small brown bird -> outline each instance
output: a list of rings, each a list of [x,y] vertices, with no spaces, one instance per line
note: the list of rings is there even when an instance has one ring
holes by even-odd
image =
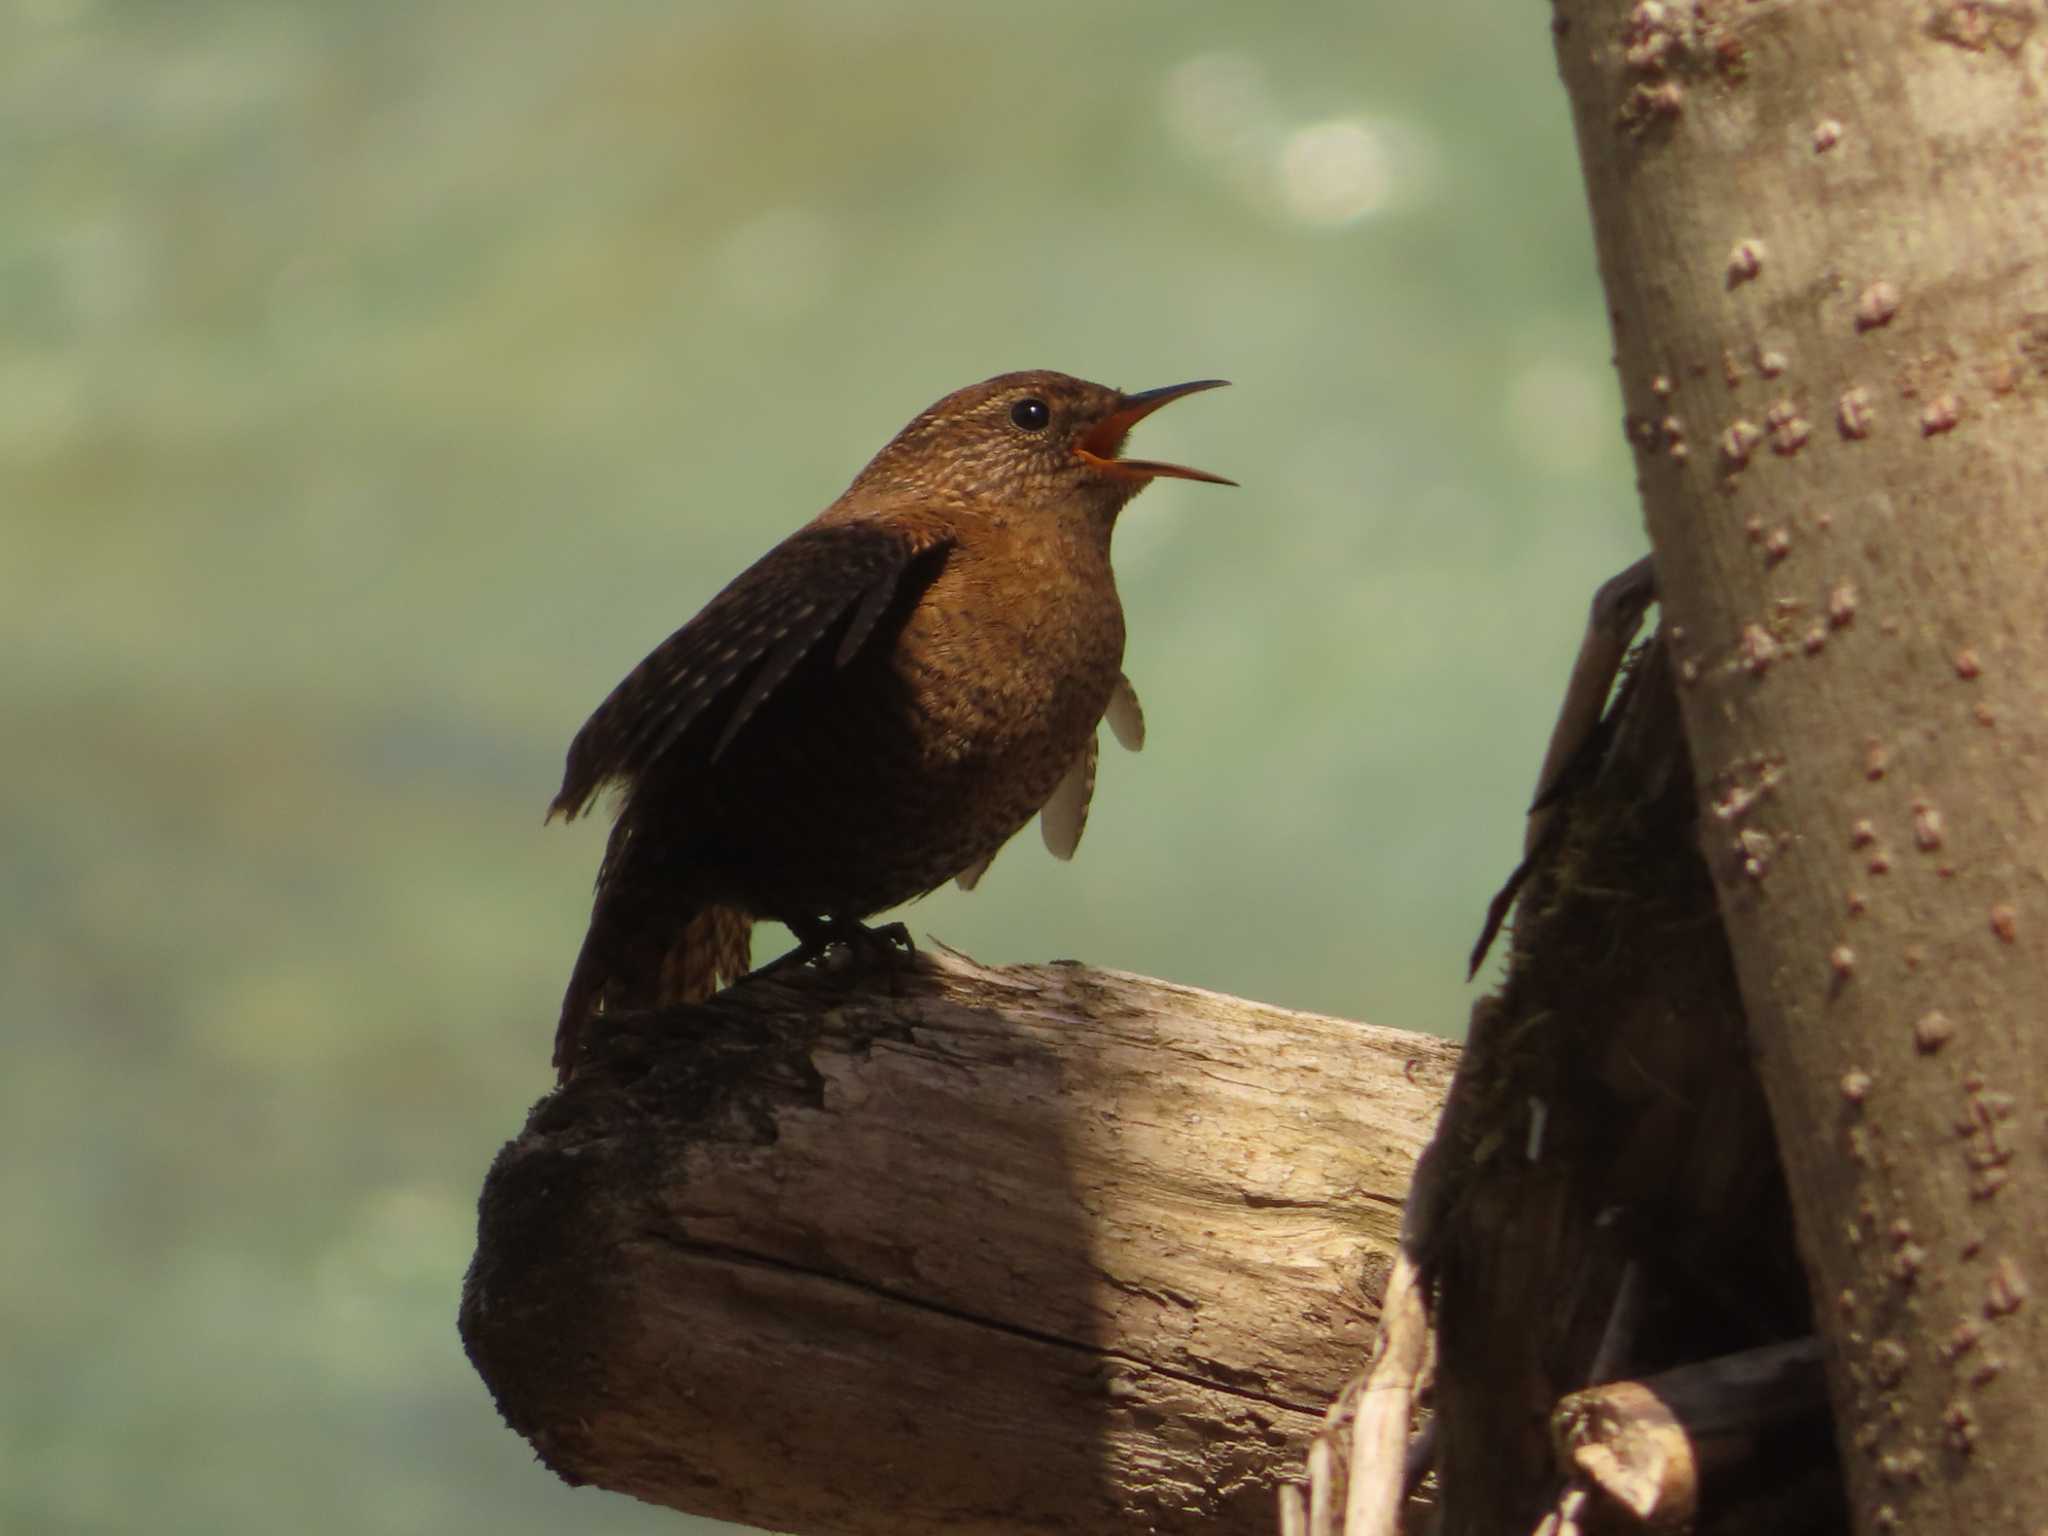
[[[1002,845],[1037,813],[1050,851],[1067,859],[1079,841],[1092,790],[1099,722],[1135,750],[1144,729],[1136,698],[1120,671],[1126,629],[1110,563],[1111,535],[1120,510],[1156,476],[1234,484],[1198,470],[1117,456],[1130,428],[1167,402],[1225,382],[1211,379],[1130,394],[1049,371],[1007,373],[947,396],[908,423],[827,509],[740,575],[626,677],[576,735],[550,815],[580,816],[609,784],[624,790],[597,882],[592,919],[564,999],[553,1059],[562,1080],[574,1070],[581,1029],[594,1014],[702,998],[747,970],[753,921],[781,920],[801,941],[790,960],[814,959],[834,943],[909,945],[902,925],[870,931],[861,920],[956,879],[971,889]]]

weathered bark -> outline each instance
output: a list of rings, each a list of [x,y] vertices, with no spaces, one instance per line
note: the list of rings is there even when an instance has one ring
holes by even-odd
[[[1601,1380],[1662,1372],[1808,1333],[1810,1310],[1711,880],[1698,854],[1696,804],[1667,656],[1660,640],[1640,654],[1608,718],[1552,810],[1519,899],[1507,983],[1477,1009],[1440,1130],[1415,1188],[1414,1244],[1437,1296],[1436,1461],[1442,1536],[1532,1532],[1561,1494],[1548,1423],[1560,1398]],[[1699,1489],[1699,1531],[1793,1533],[1827,1526],[1805,1491],[1777,1503],[1747,1475],[1706,1480]],[[1803,1462],[1830,1462],[1824,1424],[1798,1444]]]
[[[913,973],[853,988],[829,975],[747,984],[708,1004],[620,1022],[568,1087],[544,1100],[490,1172],[461,1320],[466,1344],[508,1419],[559,1474],[692,1512],[810,1533],[1269,1530],[1273,1492],[1370,1340],[1412,1165],[1439,1107],[1457,1052],[1445,1043],[1070,965],[991,970],[928,955]]]
[[[2048,33],[2035,0],[1838,4],[1781,0],[1559,0],[1557,46],[1574,113],[1715,885],[1785,1167],[1822,1332],[1856,1529],[1864,1532],[2034,1531],[2048,1522],[2048,1324],[2027,1291],[2048,1275],[2042,1182],[2044,946],[2048,946],[2048,535],[2042,447],[2048,418]]]

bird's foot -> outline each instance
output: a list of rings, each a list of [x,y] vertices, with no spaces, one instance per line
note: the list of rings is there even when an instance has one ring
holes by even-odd
[[[854,970],[893,969],[917,953],[906,925],[899,921],[871,927],[850,919],[816,918],[788,924],[800,941],[795,948],[755,969],[746,980],[766,977],[799,967],[817,965],[826,960],[832,950],[843,947]]]
[[[868,958],[883,963],[891,963],[916,953],[916,948],[906,924],[901,920],[873,927],[856,924],[847,938],[852,948],[865,951]]]

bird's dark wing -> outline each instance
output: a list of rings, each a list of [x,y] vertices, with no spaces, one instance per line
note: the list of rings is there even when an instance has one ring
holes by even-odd
[[[812,525],[801,530],[740,575],[626,677],[584,725],[569,749],[563,784],[548,814],[580,816],[608,782],[633,780],[690,736],[707,763],[717,758],[805,657],[832,637],[834,666],[845,667],[871,639],[881,619],[899,599],[911,597],[935,576],[952,541],[943,530],[920,521],[897,519],[887,525],[865,522]]]

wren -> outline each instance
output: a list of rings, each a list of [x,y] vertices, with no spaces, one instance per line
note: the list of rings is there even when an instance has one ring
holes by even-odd
[[[1129,429],[1165,403],[1225,382],[1204,380],[1130,394],[1053,372],[1006,373],[947,396],[909,422],[829,507],[751,566],[629,673],[576,734],[549,817],[582,815],[609,785],[623,792],[597,880],[592,919],[563,1001],[553,1061],[562,1081],[574,1071],[582,1030],[594,1015],[704,998],[748,969],[753,921],[780,920],[801,942],[789,960],[812,959],[834,944],[909,943],[902,925],[871,931],[863,920],[954,880],[971,889],[1002,846],[1036,814],[1049,849],[1064,860],[1078,845],[1092,795],[1098,725],[1106,719],[1125,747],[1142,743],[1143,717],[1121,668],[1126,628],[1110,561],[1111,535],[1123,506],[1156,477],[1235,483],[1198,470],[1119,456]]]

